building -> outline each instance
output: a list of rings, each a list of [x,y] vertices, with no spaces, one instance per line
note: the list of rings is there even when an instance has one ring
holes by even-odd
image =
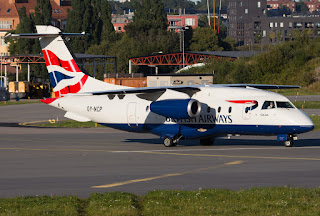
[[[310,30],[310,36],[320,36],[320,15],[293,15],[268,17],[266,13],[267,5],[267,1],[263,0],[259,1],[255,4],[249,4],[249,0],[229,0],[228,9],[228,20],[227,27],[228,35],[236,40],[238,45],[268,44],[278,42],[278,41],[289,40],[294,37],[295,31]]]
[[[0,0],[0,39],[0,50],[1,56],[5,56],[9,55],[7,47],[9,46],[4,42],[4,37],[7,32],[16,28],[20,21],[19,17],[18,12],[22,7],[26,8],[27,15],[35,12],[36,0]],[[52,19],[51,21],[52,25],[56,26],[64,30],[66,23],[68,9],[72,9],[71,4],[71,0],[50,0],[52,8]]]
[[[198,27],[198,15],[194,14],[181,14],[181,9],[179,15],[167,15],[168,22],[169,26],[168,27],[168,31],[174,31],[179,32],[182,28],[183,27],[188,26],[194,29],[194,28]],[[124,27],[126,25],[131,21],[132,21],[133,13],[128,12],[130,13],[129,14],[121,15],[112,15],[112,23],[116,32],[125,32]]]
[[[320,11],[320,0],[310,0],[303,2],[308,6],[309,10],[310,14],[311,13],[315,11]]]
[[[125,32],[125,28],[124,30],[125,25],[127,25],[131,20],[132,22],[133,12],[132,14],[129,10],[129,14],[122,15],[118,15],[112,14],[112,19],[111,21],[113,25],[116,32]]]
[[[51,24],[54,26],[58,27],[63,30],[64,29],[65,29],[68,11],[72,9],[71,4],[71,0],[50,0],[51,5],[52,9],[52,17]],[[27,11],[27,15],[28,15],[35,12],[35,8],[37,4],[35,0],[15,0],[15,6],[17,10],[19,10],[23,7],[25,7]]]
[[[267,0],[268,10],[272,9],[276,9],[280,8],[284,6],[290,9],[291,12],[295,12],[296,10],[296,2],[295,2],[291,0]]]
[[[267,17],[266,13],[267,7],[267,0],[256,1],[254,5],[251,0],[229,0],[228,3],[228,11],[227,9],[228,14],[227,27],[228,35],[236,40],[238,45],[250,45],[256,43],[258,35],[262,35],[261,22],[263,18]]]
[[[198,27],[198,15],[196,14],[185,14],[185,10],[183,14],[182,13],[181,8],[179,11],[179,15],[167,15],[168,23],[169,24],[168,29],[170,31],[174,31],[178,32],[180,31],[182,27],[188,26],[194,29],[197,27]]]
[[[18,12],[15,6],[15,1],[13,0],[0,0],[0,39],[1,37],[0,46],[0,50],[1,56],[7,56],[8,54],[7,45],[4,41],[4,37],[7,32],[16,28],[19,22],[19,17]]]

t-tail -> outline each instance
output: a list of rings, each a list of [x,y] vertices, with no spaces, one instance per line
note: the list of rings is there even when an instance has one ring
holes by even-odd
[[[40,26],[36,26],[37,34],[32,33],[28,34],[11,34],[7,36],[19,38],[39,38],[47,69],[49,73],[52,86],[55,97],[60,97],[70,93],[79,93],[112,90],[124,89],[129,87],[110,84],[104,82],[93,78],[82,72],[77,64],[73,53],[67,45],[65,37],[76,36],[82,36],[84,33],[79,34],[75,33],[62,33],[58,27],[38,25]]]

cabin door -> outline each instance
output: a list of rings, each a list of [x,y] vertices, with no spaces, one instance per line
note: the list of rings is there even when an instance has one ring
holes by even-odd
[[[129,126],[135,128],[133,127],[138,127],[136,116],[136,110],[137,104],[134,102],[130,103],[129,103],[127,107],[127,118],[128,124]]]

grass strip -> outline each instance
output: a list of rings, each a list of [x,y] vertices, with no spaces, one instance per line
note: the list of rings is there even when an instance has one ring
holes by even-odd
[[[299,101],[295,101],[297,102],[293,102],[293,103],[297,108],[302,109],[320,109],[320,101],[305,101],[307,102]]]
[[[0,101],[0,106],[16,105],[29,104],[40,103],[40,100],[33,100],[31,101]]]
[[[320,195],[320,189],[304,189],[277,187],[273,188],[256,188],[248,190],[235,191],[227,190],[217,190],[213,189],[209,190],[189,191],[157,191],[149,192],[144,199],[144,207],[143,211],[144,215],[169,215],[182,215],[186,216],[203,215],[243,215],[250,216],[257,215],[261,216],[266,215],[319,215]]]
[[[125,215],[136,216],[140,215],[141,209],[139,203],[139,197],[133,194],[121,192],[111,192],[109,193],[100,194],[98,193],[94,193],[90,195],[86,211],[88,216],[113,215]]]
[[[0,216],[14,215],[35,216],[49,215],[56,216],[65,216],[63,215],[75,216],[79,215],[78,212],[78,205],[79,199],[71,196],[67,197],[58,197],[38,196],[36,197],[20,197],[16,198],[0,199]]]
[[[98,124],[95,123],[90,121],[91,122],[79,122],[72,120],[68,120],[64,121],[60,121],[52,123],[48,123],[42,124],[44,123],[38,124],[32,125],[34,126],[43,127],[47,127],[64,128],[93,128],[95,127],[104,128],[105,126]]]
[[[312,120],[315,126],[314,130],[319,131],[320,129],[320,116],[316,115],[313,115],[309,117],[312,119]]]
[[[287,96],[304,95],[320,95],[320,84],[317,82],[314,83],[308,86],[303,87],[299,89],[290,89],[272,90],[280,94]]]
[[[97,193],[91,194],[89,198],[81,199],[72,196],[56,197],[41,196],[37,197],[24,197],[0,199],[0,216],[19,215],[69,215],[90,216],[107,215],[118,216],[122,215],[129,216],[144,215],[153,216],[164,216],[179,215],[183,216],[206,215],[219,215],[223,216],[238,215],[254,216],[275,215],[319,215],[320,199],[320,188],[312,189],[281,187],[263,187],[237,191],[218,189],[200,189],[196,191],[152,191],[143,196],[139,196],[134,194],[121,192],[113,192],[101,194]]]

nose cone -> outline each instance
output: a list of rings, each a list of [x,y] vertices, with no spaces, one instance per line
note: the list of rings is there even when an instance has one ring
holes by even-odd
[[[304,113],[305,112],[300,111],[302,115],[301,116],[298,121],[298,125],[300,125],[301,132],[305,132],[312,131],[314,128],[314,124],[310,117]]]

